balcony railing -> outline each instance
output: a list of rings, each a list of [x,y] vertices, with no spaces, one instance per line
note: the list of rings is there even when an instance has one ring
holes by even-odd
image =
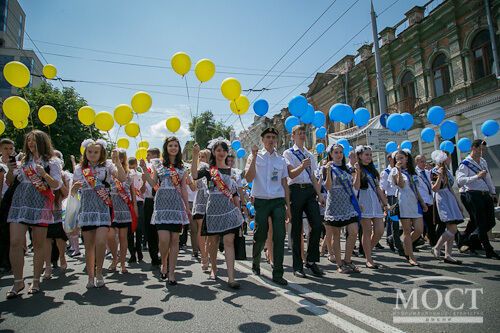
[[[388,113],[402,113],[406,112],[411,114],[415,114],[419,109],[419,107],[423,104],[423,100],[413,97],[409,97],[392,104],[388,106]]]

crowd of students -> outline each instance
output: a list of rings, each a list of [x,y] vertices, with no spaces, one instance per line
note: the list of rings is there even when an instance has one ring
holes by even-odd
[[[203,150],[195,143],[191,164],[182,160],[181,145],[176,137],[165,138],[161,153],[159,148],[149,148],[145,161],[127,157],[126,150],[110,148],[105,140],[86,139],[82,144],[84,151],[78,163],[72,156],[72,172],[65,170],[62,154],[53,147],[50,137],[42,131],[34,130],[26,134],[22,150],[17,154],[12,140],[0,139],[0,209],[0,266],[4,274],[14,275],[14,283],[6,298],[16,298],[25,287],[23,273],[28,231],[33,253],[33,278],[27,292],[33,295],[41,290],[41,280],[52,278],[52,263],[57,260],[62,271],[67,269],[66,252],[73,256],[81,256],[79,239],[83,239],[88,288],[103,287],[105,283],[103,267],[107,252],[111,254],[111,263],[106,270],[128,273],[126,264],[144,260],[143,249],[147,246],[152,266],[159,266],[159,277],[171,286],[177,285],[176,271],[179,248],[185,247],[190,233],[193,259],[198,260],[211,279],[218,279],[217,250],[223,250],[227,269],[227,285],[233,289],[241,288],[235,273],[235,260],[239,257],[237,244],[253,219],[252,272],[259,276],[262,251],[266,249],[266,257],[272,264],[272,280],[279,285],[287,285],[283,265],[287,231],[294,276],[305,278],[309,272],[319,277],[325,274],[319,263],[323,253],[342,275],[362,271],[353,261],[356,251],[364,257],[366,269],[383,269],[383,263],[374,261],[373,248],[382,248],[379,242],[385,231],[388,245],[412,266],[421,266],[415,253],[427,241],[435,258],[455,266],[463,262],[452,255],[455,242],[460,252],[484,250],[487,258],[500,259],[489,242],[488,233],[495,224],[494,207],[497,202],[496,192],[485,159],[486,141],[474,140],[470,154],[460,164],[454,177],[450,165],[450,154],[440,150],[432,152],[432,167],[422,154],[414,158],[409,150],[401,149],[387,156],[388,166],[380,174],[374,165],[371,146],[358,146],[346,157],[342,145],[335,143],[328,146],[324,158],[320,160],[305,148],[306,128],[300,125],[293,128],[293,146],[280,155],[276,150],[278,131],[269,127],[261,133],[262,147],[253,146],[244,171],[235,169],[229,141],[215,137]],[[464,221],[463,205],[470,216],[464,232],[459,232],[457,226]],[[76,216],[76,225],[68,229],[68,215]],[[343,230],[346,238],[343,257],[341,246]],[[454,189],[457,185],[459,189],[459,199]]]

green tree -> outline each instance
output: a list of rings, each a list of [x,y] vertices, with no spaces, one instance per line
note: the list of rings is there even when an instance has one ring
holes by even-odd
[[[33,129],[38,129],[47,133],[51,136],[54,147],[63,153],[66,165],[70,165],[70,155],[79,156],[81,142],[87,138],[99,139],[104,137],[94,126],[87,127],[80,123],[77,114],[79,109],[88,103],[79,95],[74,88],[63,88],[62,90],[55,88],[50,84],[44,82],[40,86],[23,90],[21,95],[26,99],[30,106],[31,110],[28,126],[24,129],[19,130],[14,127],[11,121],[3,117],[6,124],[6,129],[2,137],[6,137],[15,140],[17,151],[23,148],[24,135]],[[44,105],[52,105],[57,111],[57,119],[54,124],[47,126],[41,123],[38,117],[38,109]]]
[[[189,125],[189,129],[196,141],[202,149],[207,146],[208,142],[212,139],[218,137],[223,137],[229,140],[231,130],[233,129],[232,126],[227,126],[221,121],[215,121],[212,111],[208,110],[193,118]]]

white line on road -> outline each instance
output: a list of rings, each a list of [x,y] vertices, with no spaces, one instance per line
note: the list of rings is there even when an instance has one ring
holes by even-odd
[[[384,333],[388,332],[393,333],[403,333],[405,332],[384,322],[375,318],[369,316],[363,313],[331,299],[321,294],[314,292],[309,289],[304,287],[299,284],[289,282],[288,287],[298,293],[298,294],[307,296],[313,299],[322,301],[327,306],[348,316],[373,328]],[[247,273],[250,272],[249,276],[262,282],[285,297],[291,296],[289,292],[285,294],[286,289],[280,288],[261,278],[254,275],[248,267],[240,263],[236,262],[236,265]],[[261,273],[265,272],[267,276],[272,276],[271,272],[265,269],[261,268]],[[301,300],[301,304],[305,303]]]

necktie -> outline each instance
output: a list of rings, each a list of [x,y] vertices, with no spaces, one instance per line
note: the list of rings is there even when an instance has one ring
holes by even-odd
[[[430,195],[432,194],[431,189],[431,187],[428,179],[427,178],[425,171],[426,170],[422,170],[421,173],[421,177],[423,178],[424,182],[425,183],[428,190],[428,194]]]

